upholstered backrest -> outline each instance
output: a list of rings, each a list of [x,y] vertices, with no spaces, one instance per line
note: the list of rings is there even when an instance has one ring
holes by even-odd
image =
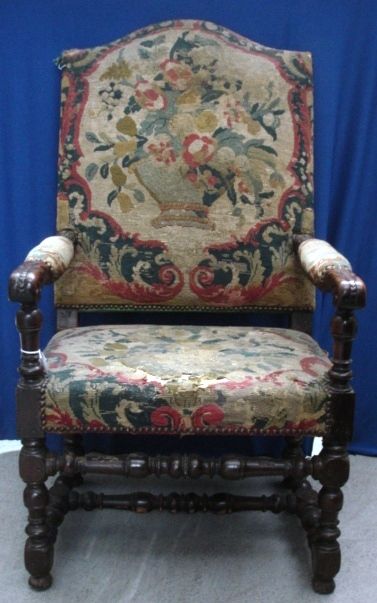
[[[182,309],[251,307],[312,309],[313,289],[293,256],[292,233],[312,233],[313,217],[312,205],[311,74],[311,54],[266,48],[209,22],[176,21],[147,27],[107,46],[64,52],[58,63],[62,70],[62,114],[59,163],[58,228],[74,228],[79,240],[75,259],[56,287],[56,302],[58,306],[103,307],[144,305]]]

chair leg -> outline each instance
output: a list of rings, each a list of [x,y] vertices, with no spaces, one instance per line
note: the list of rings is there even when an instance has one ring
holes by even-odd
[[[69,496],[71,489],[82,485],[83,478],[80,472],[70,475],[66,475],[61,472],[55,480],[52,486],[49,490],[49,504],[47,510],[47,518],[50,531],[50,537],[55,544],[59,528],[69,510]],[[84,454],[81,435],[74,434],[69,436],[64,436],[64,452],[80,456]]]
[[[28,536],[25,546],[25,566],[30,574],[29,583],[31,587],[37,590],[47,590],[51,585],[52,581],[51,570],[53,563],[53,547],[47,522],[46,511],[49,497],[45,482],[47,478],[45,463],[46,451],[44,438],[24,438],[23,447],[20,454],[20,476],[26,484],[24,492],[24,503],[29,512],[28,521],[26,532]]]
[[[81,435],[77,434],[72,434],[64,437],[64,451],[67,453],[72,453],[80,456],[84,455],[84,451],[82,439],[83,439]],[[81,473],[77,473],[69,477],[65,476],[65,481],[69,484],[71,488],[79,486],[83,484],[83,478]]]
[[[302,444],[303,438],[289,436],[285,438],[286,442],[286,446],[283,452],[283,458],[295,460],[302,459],[304,458],[304,453],[302,448]],[[282,484],[285,487],[295,491],[302,485],[304,478],[298,479],[292,476],[290,476],[283,479]]]
[[[342,507],[343,499],[341,488],[347,481],[349,473],[349,461],[346,446],[329,439],[325,439],[323,449],[319,456],[321,461],[321,467],[319,475],[319,479],[322,484],[322,488],[319,493],[318,502],[321,513],[318,528],[312,542],[313,582],[313,588],[317,593],[324,594],[332,593],[335,588],[334,576],[339,572],[341,561],[341,554],[338,539],[340,532],[338,525],[338,514]]]

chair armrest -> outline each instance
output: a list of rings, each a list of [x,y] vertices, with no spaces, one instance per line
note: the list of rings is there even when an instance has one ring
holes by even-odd
[[[355,309],[364,307],[366,302],[366,287],[362,279],[352,271],[352,267],[349,261],[333,247],[325,241],[300,235],[296,235],[294,238],[295,247],[302,267],[312,281],[320,290],[333,293],[334,303],[339,309]]]
[[[12,301],[29,304],[37,302],[40,296],[43,285],[52,283],[60,277],[68,267],[74,255],[74,248],[75,236],[72,231],[63,231],[58,235],[49,237],[45,239],[28,253],[23,263],[11,273],[9,281],[9,299]]]

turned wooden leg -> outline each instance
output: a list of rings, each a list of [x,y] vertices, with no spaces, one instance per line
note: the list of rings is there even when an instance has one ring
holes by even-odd
[[[49,489],[49,504],[47,510],[48,523],[50,530],[50,535],[53,542],[57,541],[56,540],[58,529],[69,510],[69,506],[68,502],[71,489],[81,485],[84,481],[80,472],[67,475],[61,472],[54,482],[53,486]],[[85,453],[82,447],[82,435],[75,435],[64,436],[64,453],[81,456]]]
[[[303,480],[302,484],[295,490],[296,502],[296,512],[301,521],[303,527],[307,533],[308,543],[310,548],[317,531],[321,514],[321,511],[318,506],[318,493],[313,488],[308,480]]]
[[[64,437],[64,451],[67,453],[71,453],[77,456],[84,456],[84,451],[82,443],[82,436],[78,434],[72,434]],[[71,488],[76,487],[82,485],[83,481],[82,475],[78,472],[71,476],[64,476],[65,482],[70,485]]]
[[[298,437],[292,437],[290,436],[285,438],[286,440],[286,446],[283,452],[283,458],[295,460],[304,459],[304,453],[302,447],[302,438]],[[298,479],[292,476],[289,476],[283,479],[282,484],[285,487],[293,490],[294,491],[298,489],[302,484],[304,478]]]
[[[26,532],[28,536],[25,547],[25,565],[30,574],[29,583],[31,587],[37,590],[45,590],[51,586],[52,578],[50,573],[53,562],[53,545],[50,538],[49,529],[46,519],[46,510],[48,503],[48,492],[44,482],[47,478],[45,464],[46,451],[44,438],[28,438],[22,440],[23,446],[20,455],[20,476],[27,485],[24,491],[24,503],[29,512],[28,521]]]
[[[343,501],[343,495],[340,488],[346,483],[349,473],[349,460],[345,445],[325,438],[323,451],[319,455],[321,462],[321,466],[318,478],[323,486],[319,493],[318,502],[321,513],[318,527],[312,542],[313,580],[313,588],[317,593],[326,594],[333,592],[335,585],[334,577],[340,569],[341,559],[340,547],[337,539],[341,533],[338,527],[338,514],[342,507]]]

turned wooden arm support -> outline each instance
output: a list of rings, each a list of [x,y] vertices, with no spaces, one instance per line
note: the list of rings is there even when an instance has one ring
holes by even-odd
[[[9,279],[8,293],[10,301],[18,302],[24,304],[35,304],[40,298],[42,287],[46,284],[53,282],[53,278],[51,268],[42,261],[26,261],[26,260],[12,272]]]
[[[353,272],[351,265],[347,259],[326,242],[321,240],[312,238],[305,235],[294,235],[294,241],[295,249],[303,268],[313,283],[321,290],[325,292],[332,292],[334,303],[339,309],[350,310],[361,308],[365,306],[366,300],[366,287],[362,279]]]
[[[35,304],[38,300],[41,294],[42,287],[53,282],[59,278],[69,266],[74,254],[75,233],[69,230],[65,230],[56,235],[45,239],[37,246],[32,249],[25,258],[24,262],[11,273],[9,281],[9,300],[25,304]]]

